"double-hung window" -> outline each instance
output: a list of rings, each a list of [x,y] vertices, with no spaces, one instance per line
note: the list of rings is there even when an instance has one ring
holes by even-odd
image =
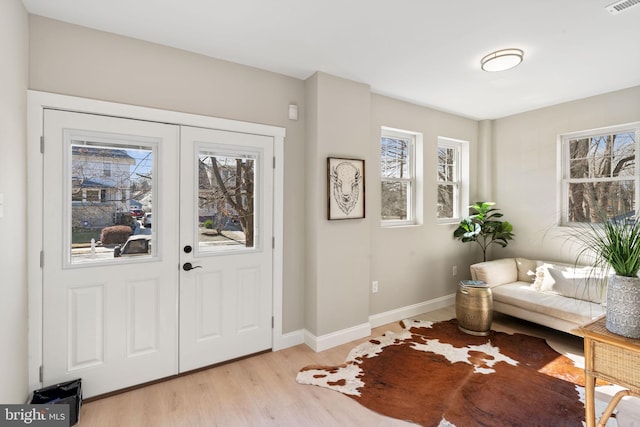
[[[464,141],[440,137],[438,142],[437,187],[437,217],[440,222],[446,222],[455,221],[459,219],[464,206],[468,206],[468,143]]]
[[[632,124],[561,135],[562,161],[562,213],[561,224],[568,225],[575,223],[594,223],[606,218],[623,218],[635,216],[640,188],[639,173],[636,163],[639,150],[640,130],[640,122]]]
[[[416,153],[416,140],[419,136],[414,133],[383,128],[381,135],[380,154],[381,164],[381,217],[383,226],[409,225],[416,223]]]

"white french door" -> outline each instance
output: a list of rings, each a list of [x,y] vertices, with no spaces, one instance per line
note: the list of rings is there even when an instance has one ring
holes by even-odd
[[[89,397],[175,374],[178,365],[177,348],[178,322],[178,230],[177,187],[178,167],[177,163],[179,130],[177,126],[47,109],[44,113],[44,135],[43,302],[43,383],[50,384],[81,376],[85,396]],[[129,220],[128,211],[135,199],[144,197],[153,203],[154,224],[150,254],[114,258],[114,243],[99,244],[101,231],[108,226]],[[131,221],[119,227],[131,227]]]
[[[78,377],[82,378],[84,397],[91,397],[272,348],[273,236],[273,141],[270,137],[55,110],[44,110],[43,200],[43,245],[42,384],[47,385]],[[151,225],[129,215],[133,208],[151,213]],[[129,236],[121,237],[122,226]]]
[[[182,265],[180,284],[180,368],[182,372],[272,348],[272,277],[273,255],[272,243],[273,229],[273,139],[269,137],[197,128],[182,127],[181,171],[180,232]]]

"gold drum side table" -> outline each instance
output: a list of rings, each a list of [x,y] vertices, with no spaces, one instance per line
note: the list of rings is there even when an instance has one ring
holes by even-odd
[[[487,286],[484,282],[474,281],[461,281],[456,294],[456,316],[460,330],[471,335],[484,336],[488,335],[491,329],[493,304],[491,288]]]

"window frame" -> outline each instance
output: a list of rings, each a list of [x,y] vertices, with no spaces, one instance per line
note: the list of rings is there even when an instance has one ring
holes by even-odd
[[[381,197],[380,204],[381,227],[393,227],[417,225],[420,219],[419,200],[418,201],[419,193],[418,191],[419,183],[418,175],[421,171],[417,161],[418,154],[421,150],[422,135],[420,133],[387,127],[382,126],[381,133],[378,142],[378,149],[379,159],[378,163],[381,167],[382,160],[380,150],[380,145],[383,138],[403,139],[409,142],[408,159],[407,163],[409,176],[408,178],[393,178],[383,177],[380,172],[380,193]],[[400,182],[408,184],[407,199],[407,218],[402,220],[387,220],[382,218],[382,184],[385,182]]]
[[[458,223],[463,216],[467,216],[463,213],[465,207],[469,205],[469,142],[462,140],[446,137],[438,137],[436,152],[436,205],[438,198],[438,186],[450,184],[455,186],[453,209],[454,207],[453,217],[438,218],[437,205],[435,214],[438,224]],[[440,181],[438,174],[439,165],[440,167],[438,152],[442,148],[455,149],[455,181]]]
[[[562,227],[574,227],[582,223],[569,221],[569,188],[572,183],[599,182],[634,181],[634,210],[637,212],[639,206],[640,196],[640,166],[637,161],[640,154],[640,122],[632,122],[632,123],[610,126],[599,128],[562,134],[558,136],[559,157],[560,161],[558,166],[560,191],[559,192],[559,204],[560,208],[558,224]],[[635,133],[635,154],[636,158],[635,173],[633,177],[625,178],[616,177],[602,178],[570,178],[571,167],[570,148],[570,141],[583,138],[589,138],[605,136],[618,133]]]

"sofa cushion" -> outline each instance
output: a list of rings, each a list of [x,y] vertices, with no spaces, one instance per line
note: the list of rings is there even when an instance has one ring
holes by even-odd
[[[519,257],[515,259],[518,271],[518,281],[522,281],[526,282],[533,283],[536,277],[537,261]]]
[[[516,282],[492,287],[493,300],[516,306],[526,310],[539,313],[561,319],[578,324],[583,324],[605,313],[603,307],[599,304],[574,298],[570,298],[551,293],[537,291],[531,288],[529,282]]]
[[[572,265],[555,263],[539,262],[536,271],[536,279],[532,287],[542,292],[560,295],[581,300],[597,303],[603,303],[606,299],[605,287],[601,285],[601,281],[595,279],[599,274],[597,270],[589,266],[576,266]]]
[[[485,282],[490,286],[494,286],[514,282],[518,280],[518,272],[515,259],[513,258],[506,258],[470,265],[473,280],[480,280]]]

